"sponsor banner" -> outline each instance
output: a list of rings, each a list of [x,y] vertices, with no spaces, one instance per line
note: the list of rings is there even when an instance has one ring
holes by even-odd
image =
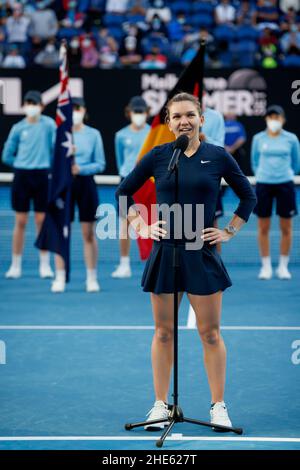
[[[233,113],[237,115],[246,128],[247,134],[246,152],[239,163],[246,175],[251,175],[249,160],[250,145],[253,135],[264,128],[264,114],[267,105],[276,104],[283,106],[287,117],[286,129],[300,136],[299,120],[300,100],[300,72],[296,69],[268,70],[240,69],[206,70],[204,79],[206,91],[204,99],[205,105],[217,109],[224,114]],[[107,161],[106,174],[112,175],[117,174],[114,151],[114,133],[127,124],[124,112],[125,107],[132,96],[142,94],[150,107],[151,116],[156,115],[165,101],[168,91],[173,88],[180,74],[180,70],[170,71],[110,70],[85,70],[73,69],[71,73],[70,85],[72,96],[84,96],[87,104],[90,125],[100,130],[103,137]],[[0,107],[1,119],[0,152],[13,124],[22,118],[22,98],[29,89],[36,89],[42,92],[46,113],[54,118],[59,89],[59,75],[57,70],[0,70]],[[0,164],[0,171],[11,171],[8,167]]]

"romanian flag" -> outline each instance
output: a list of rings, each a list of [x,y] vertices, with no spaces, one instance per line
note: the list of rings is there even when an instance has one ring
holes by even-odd
[[[180,76],[176,85],[168,94],[167,101],[179,92],[187,92],[198,97],[201,104],[203,89],[204,64],[205,44],[204,40],[201,44],[196,56]],[[137,162],[155,146],[164,144],[174,140],[174,134],[170,132],[164,121],[165,115],[165,104],[159,113],[153,119],[150,130],[139,155]],[[155,185],[152,177],[134,194],[134,199],[135,203],[142,204],[147,208],[149,216],[148,224],[153,223],[150,219],[151,210],[150,212],[151,205],[156,203]],[[151,239],[137,238],[141,259],[144,260],[148,258],[152,248],[153,240]]]

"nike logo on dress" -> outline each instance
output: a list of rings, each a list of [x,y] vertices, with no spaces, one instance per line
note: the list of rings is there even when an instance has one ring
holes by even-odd
[[[206,161],[202,160],[201,161],[202,164],[207,163],[211,162],[210,161]]]

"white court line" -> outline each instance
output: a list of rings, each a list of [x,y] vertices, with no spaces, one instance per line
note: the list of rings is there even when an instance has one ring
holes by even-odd
[[[140,436],[135,437],[119,436],[12,436],[1,436],[0,441],[150,441],[157,440],[159,436],[146,436],[148,437]],[[300,438],[263,437],[219,437],[179,436],[178,435],[167,437],[167,440],[176,441],[229,441],[252,442],[300,442]]]
[[[146,326],[108,325],[0,325],[0,330],[69,330],[86,330],[119,331],[126,330],[124,331],[147,330],[154,330],[154,326]],[[221,326],[221,330],[234,331],[300,331],[300,326]],[[187,331],[196,328],[192,328],[187,326],[179,326],[179,330]]]

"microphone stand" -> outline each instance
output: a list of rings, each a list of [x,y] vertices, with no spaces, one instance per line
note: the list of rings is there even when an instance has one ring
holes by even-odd
[[[178,403],[178,282],[180,263],[177,237],[175,236],[173,251],[173,268],[174,290],[174,355],[173,378],[173,405],[168,405],[169,411],[169,418],[154,420],[130,424],[130,423],[125,424],[125,429],[129,430],[151,424],[168,423],[168,425],[161,436],[156,442],[156,447],[161,448],[167,436],[170,432],[175,424],[181,422],[185,422],[212,428],[220,432],[231,431],[239,435],[243,433],[242,428],[229,427],[193,419],[185,417]],[[175,205],[179,203],[179,180],[178,175],[179,159],[182,153],[181,150],[171,161],[168,169],[171,173],[175,171],[175,188],[174,192],[175,198]]]

